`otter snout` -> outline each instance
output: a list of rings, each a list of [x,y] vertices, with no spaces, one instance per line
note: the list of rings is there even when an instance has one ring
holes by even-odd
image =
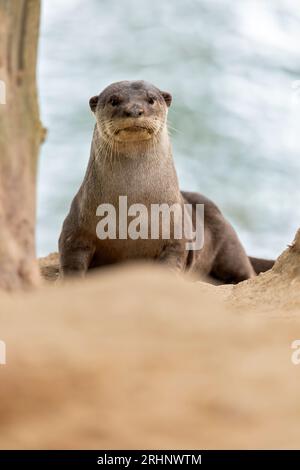
[[[135,103],[131,103],[124,107],[123,112],[123,116],[126,117],[137,118],[143,115],[144,115],[144,109],[142,105]]]
[[[140,142],[152,139],[154,135],[157,142],[158,135],[166,126],[167,108],[171,105],[172,98],[170,94],[160,90],[154,86],[144,81],[125,81],[115,83],[109,86],[100,94],[91,98],[89,104],[96,117],[98,128],[103,135],[110,138],[112,141],[125,142]]]

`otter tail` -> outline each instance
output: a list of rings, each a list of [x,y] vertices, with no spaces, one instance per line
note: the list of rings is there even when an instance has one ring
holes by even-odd
[[[252,257],[249,257],[249,259],[257,275],[258,273],[264,272],[272,268],[275,262],[274,260],[269,260]]]

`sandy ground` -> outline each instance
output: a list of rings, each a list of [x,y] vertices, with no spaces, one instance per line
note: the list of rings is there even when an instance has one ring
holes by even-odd
[[[300,448],[300,366],[292,363],[291,343],[300,337],[300,232],[295,243],[282,254],[272,271],[237,286],[212,286],[199,282],[177,279],[159,267],[135,266],[104,270],[83,281],[65,284],[46,282],[40,290],[28,294],[0,295],[1,339],[7,343],[7,364],[0,367],[0,448],[108,448],[204,449],[209,448]],[[41,260],[41,271],[48,282],[57,278],[57,255]]]

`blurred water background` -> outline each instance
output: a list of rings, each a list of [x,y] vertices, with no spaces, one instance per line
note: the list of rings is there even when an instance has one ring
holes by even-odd
[[[41,151],[38,185],[38,255],[45,255],[57,249],[57,241],[63,220],[68,211],[70,203],[82,180],[88,159],[94,121],[88,105],[89,97],[98,93],[111,82],[126,79],[145,79],[172,93],[173,103],[169,116],[171,125],[176,128],[172,137],[175,161],[182,189],[200,191],[217,203],[235,227],[248,252],[257,256],[277,256],[292,239],[300,221],[300,137],[300,5],[298,0],[150,0],[43,0],[38,73],[42,122],[48,129],[48,137]]]

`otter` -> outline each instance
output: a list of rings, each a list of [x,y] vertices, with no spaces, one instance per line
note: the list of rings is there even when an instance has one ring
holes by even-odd
[[[72,202],[70,211],[65,220],[59,240],[60,270],[62,277],[75,275],[84,276],[88,269],[133,260],[154,260],[160,262],[177,271],[190,271],[198,274],[201,279],[206,277],[221,283],[238,283],[272,267],[274,261],[262,260],[248,257],[235,231],[214,203],[199,193],[180,191],[178,179],[173,160],[171,145],[167,127],[167,114],[173,98],[169,92],[162,91],[147,81],[122,81],[111,84],[98,95],[91,98],[89,103],[96,120],[91,147],[90,158],[85,176],[78,192]],[[174,231],[176,222],[172,214],[173,231],[169,239],[161,237],[133,239],[119,236],[119,228],[117,228],[117,236],[112,238],[97,237],[97,209],[100,204],[111,204],[119,214],[119,197],[126,194],[128,205],[142,204],[149,209],[153,205],[167,204],[168,206],[189,204],[192,208],[190,215],[192,227],[194,223],[198,204],[204,204],[204,244],[201,249],[193,250],[186,249],[186,238],[175,238]]]

